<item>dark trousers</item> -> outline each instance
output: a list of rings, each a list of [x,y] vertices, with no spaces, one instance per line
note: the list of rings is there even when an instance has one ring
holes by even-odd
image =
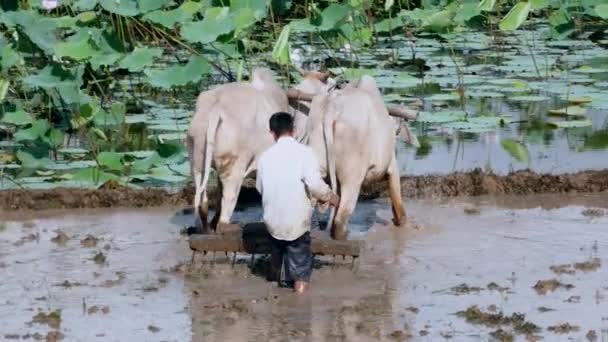
[[[311,249],[311,243],[310,232],[307,232],[295,240],[291,241],[278,240],[271,237],[271,255],[270,280],[279,281],[279,284],[288,285],[295,281],[310,281],[310,277],[312,272],[313,261],[313,257]]]

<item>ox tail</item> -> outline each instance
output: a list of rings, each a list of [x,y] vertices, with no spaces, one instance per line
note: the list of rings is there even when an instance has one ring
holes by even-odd
[[[324,115],[323,122],[323,130],[326,152],[326,160],[327,170],[330,180],[330,185],[333,192],[337,194],[336,166],[336,158],[334,142],[334,118],[331,111],[329,111]],[[330,210],[330,215],[329,219],[327,223],[327,229],[331,231],[337,208],[333,207]]]
[[[207,187],[209,181],[211,166],[215,144],[215,140],[217,131],[220,123],[221,111],[215,108],[211,112],[206,134],[206,141],[204,163],[202,182],[201,185],[202,191],[205,191]]]
[[[194,210],[199,210],[200,213],[202,194],[206,191],[210,175],[211,163],[213,156],[216,132],[219,125],[221,113],[217,108],[210,107],[211,109],[208,123],[204,138],[204,141],[188,140],[188,146],[190,154],[192,166],[191,167],[195,185]],[[192,154],[200,151],[194,147],[194,143],[204,144],[204,154],[203,158]],[[201,222],[204,228],[207,224],[207,222]],[[201,217],[202,220],[207,218]]]

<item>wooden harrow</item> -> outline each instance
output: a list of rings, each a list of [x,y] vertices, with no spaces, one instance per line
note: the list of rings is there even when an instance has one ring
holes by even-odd
[[[205,256],[208,253],[213,253],[213,260],[215,260],[215,253],[219,252],[227,254],[232,252],[232,266],[236,261],[237,253],[246,253],[251,254],[251,265],[253,266],[256,255],[265,255],[270,254],[270,248],[271,238],[264,224],[260,222],[246,224],[243,226],[234,225],[234,229],[227,233],[217,233],[195,234],[190,236],[190,247],[193,252],[192,257],[193,263],[196,253],[202,252]],[[311,231],[311,246],[313,255],[334,256],[334,261],[336,257],[341,255],[345,260],[346,256],[352,257],[352,266],[359,256],[363,241],[359,240],[338,241],[333,239],[326,233],[322,231]]]

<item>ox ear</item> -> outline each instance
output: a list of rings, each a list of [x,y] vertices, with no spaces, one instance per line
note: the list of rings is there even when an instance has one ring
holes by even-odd
[[[319,72],[317,77],[321,82],[326,83],[328,83],[327,82],[331,75],[332,76],[330,72]]]
[[[410,129],[408,124],[404,121],[402,121],[400,125],[399,136],[407,143],[419,149],[420,145],[420,144],[415,134],[412,133]]]

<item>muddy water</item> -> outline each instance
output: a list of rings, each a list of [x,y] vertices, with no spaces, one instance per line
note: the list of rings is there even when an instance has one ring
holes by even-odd
[[[608,340],[608,271],[606,266],[608,245],[608,193],[591,195],[482,198],[408,202],[411,224],[399,230],[389,226],[390,211],[386,200],[362,203],[355,213],[352,238],[366,238],[366,249],[351,271],[350,260],[318,258],[310,294],[300,297],[265,281],[262,275],[266,265],[263,257],[257,257],[253,271],[249,269],[249,257],[241,256],[233,269],[227,263],[227,257],[217,255],[215,264],[210,264],[210,257],[199,256],[194,266],[188,266],[190,256],[186,240],[177,233],[191,219],[174,208],[120,211],[76,211],[30,215],[8,215],[0,230],[0,340],[59,331],[70,341],[118,341],[135,340],[158,341],[372,341],[382,340],[451,341],[488,341],[491,333],[501,329],[504,335],[513,334],[516,340],[525,340],[525,334],[514,330],[514,325],[496,317],[522,313],[525,320],[539,327],[535,334],[549,341],[573,340],[583,341],[594,334],[599,342]],[[475,306],[484,314],[493,314],[500,324],[487,326],[483,320],[469,321],[455,313]],[[60,326],[30,322],[39,312],[48,313],[60,309]],[[258,219],[259,208],[238,211],[237,220]],[[566,323],[579,329],[559,335],[548,328]],[[556,280],[557,288],[538,287],[542,294],[533,288],[541,280]],[[59,228],[68,236],[64,244],[54,240]],[[89,234],[98,239],[94,248],[91,239],[84,240]],[[106,258],[93,258],[100,251]]]

